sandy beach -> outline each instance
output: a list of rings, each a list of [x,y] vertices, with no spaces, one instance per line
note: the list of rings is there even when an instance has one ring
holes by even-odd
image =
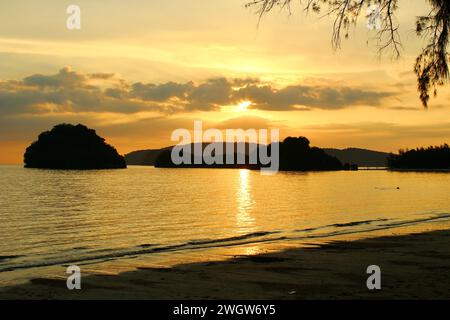
[[[380,237],[354,241],[336,241],[313,248],[297,248],[273,253],[242,257],[235,257],[226,261],[176,265],[171,268],[141,268],[114,276],[87,276],[82,279],[82,290],[68,291],[64,279],[33,279],[27,284],[4,288],[0,292],[0,299],[353,299],[450,299],[450,282],[448,275],[450,268],[450,230],[444,230],[400,236]],[[366,286],[366,267],[374,264],[379,265],[382,273],[382,289],[369,291]]]

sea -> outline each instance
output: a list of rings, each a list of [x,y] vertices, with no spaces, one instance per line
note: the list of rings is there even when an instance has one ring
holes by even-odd
[[[164,267],[195,262],[206,262],[281,250],[294,247],[312,247],[338,240],[349,241],[364,238],[414,233],[448,228],[450,224],[450,174],[435,172],[396,172],[385,170],[336,171],[328,172],[282,172],[271,176],[261,175],[259,171],[239,169],[165,169],[142,166],[131,166],[122,170],[94,170],[90,171],[26,169],[18,165],[0,165],[0,286],[10,286],[41,277],[64,278],[67,266],[78,265],[85,274],[115,274],[140,267]]]

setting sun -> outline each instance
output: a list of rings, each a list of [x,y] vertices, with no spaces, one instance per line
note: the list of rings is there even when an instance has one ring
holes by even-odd
[[[238,104],[238,111],[247,111],[249,106],[253,105],[251,101],[243,101]]]

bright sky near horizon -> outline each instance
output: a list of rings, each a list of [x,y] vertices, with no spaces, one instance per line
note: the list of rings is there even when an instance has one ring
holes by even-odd
[[[20,0],[1,3],[0,9],[0,163],[21,163],[24,149],[42,132],[61,122],[82,123],[95,129],[122,153],[140,149],[161,147],[173,144],[170,140],[171,131],[177,128],[193,129],[193,119],[202,119],[208,128],[260,128],[279,127],[282,137],[290,135],[309,137],[313,145],[324,147],[359,147],[388,151],[411,147],[449,142],[450,134],[449,106],[450,90],[442,87],[437,98],[431,100],[428,110],[423,109],[418,98],[412,64],[424,43],[413,33],[415,17],[429,12],[425,0],[400,0],[398,15],[403,48],[401,60],[392,61],[389,55],[378,58],[376,51],[375,32],[367,29],[364,16],[343,43],[340,51],[334,52],[331,45],[332,19],[306,15],[294,4],[292,14],[276,11],[264,18],[257,28],[258,19],[252,10],[244,7],[246,0],[152,0],[75,0],[71,2],[51,0]],[[78,4],[81,9],[81,30],[67,30],[66,25],[68,4]]]

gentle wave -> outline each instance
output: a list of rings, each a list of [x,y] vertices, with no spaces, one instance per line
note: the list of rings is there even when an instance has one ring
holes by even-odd
[[[450,214],[442,213],[430,217],[391,222],[379,224],[379,223],[388,221],[391,219],[379,219],[339,223],[287,232],[277,231],[265,231],[255,232],[238,236],[216,239],[205,239],[193,240],[183,243],[170,245],[142,244],[137,247],[119,250],[109,249],[102,249],[91,251],[90,253],[98,253],[91,256],[84,256],[45,260],[6,265],[4,262],[10,262],[18,258],[25,257],[20,255],[10,256],[0,256],[0,262],[5,266],[0,265],[0,273],[21,269],[25,269],[61,265],[66,265],[76,263],[83,264],[92,263],[156,253],[173,251],[192,250],[253,244],[264,242],[273,242],[283,240],[298,240],[317,239],[350,234],[377,231],[436,221],[450,220]],[[313,234],[312,231],[322,230],[328,228],[334,228],[331,231],[322,233]],[[357,229],[353,228],[360,226],[370,226],[367,228]],[[72,250],[79,250],[86,249],[79,247]],[[307,233],[298,237],[299,233]]]
[[[374,219],[372,220],[357,221],[346,223],[340,223],[330,224],[322,226],[311,228],[299,229],[295,231],[298,232],[307,232],[316,231],[322,229],[333,227],[339,228],[344,227],[349,227],[353,226],[366,225],[370,224],[374,222],[388,221],[391,219]]]

